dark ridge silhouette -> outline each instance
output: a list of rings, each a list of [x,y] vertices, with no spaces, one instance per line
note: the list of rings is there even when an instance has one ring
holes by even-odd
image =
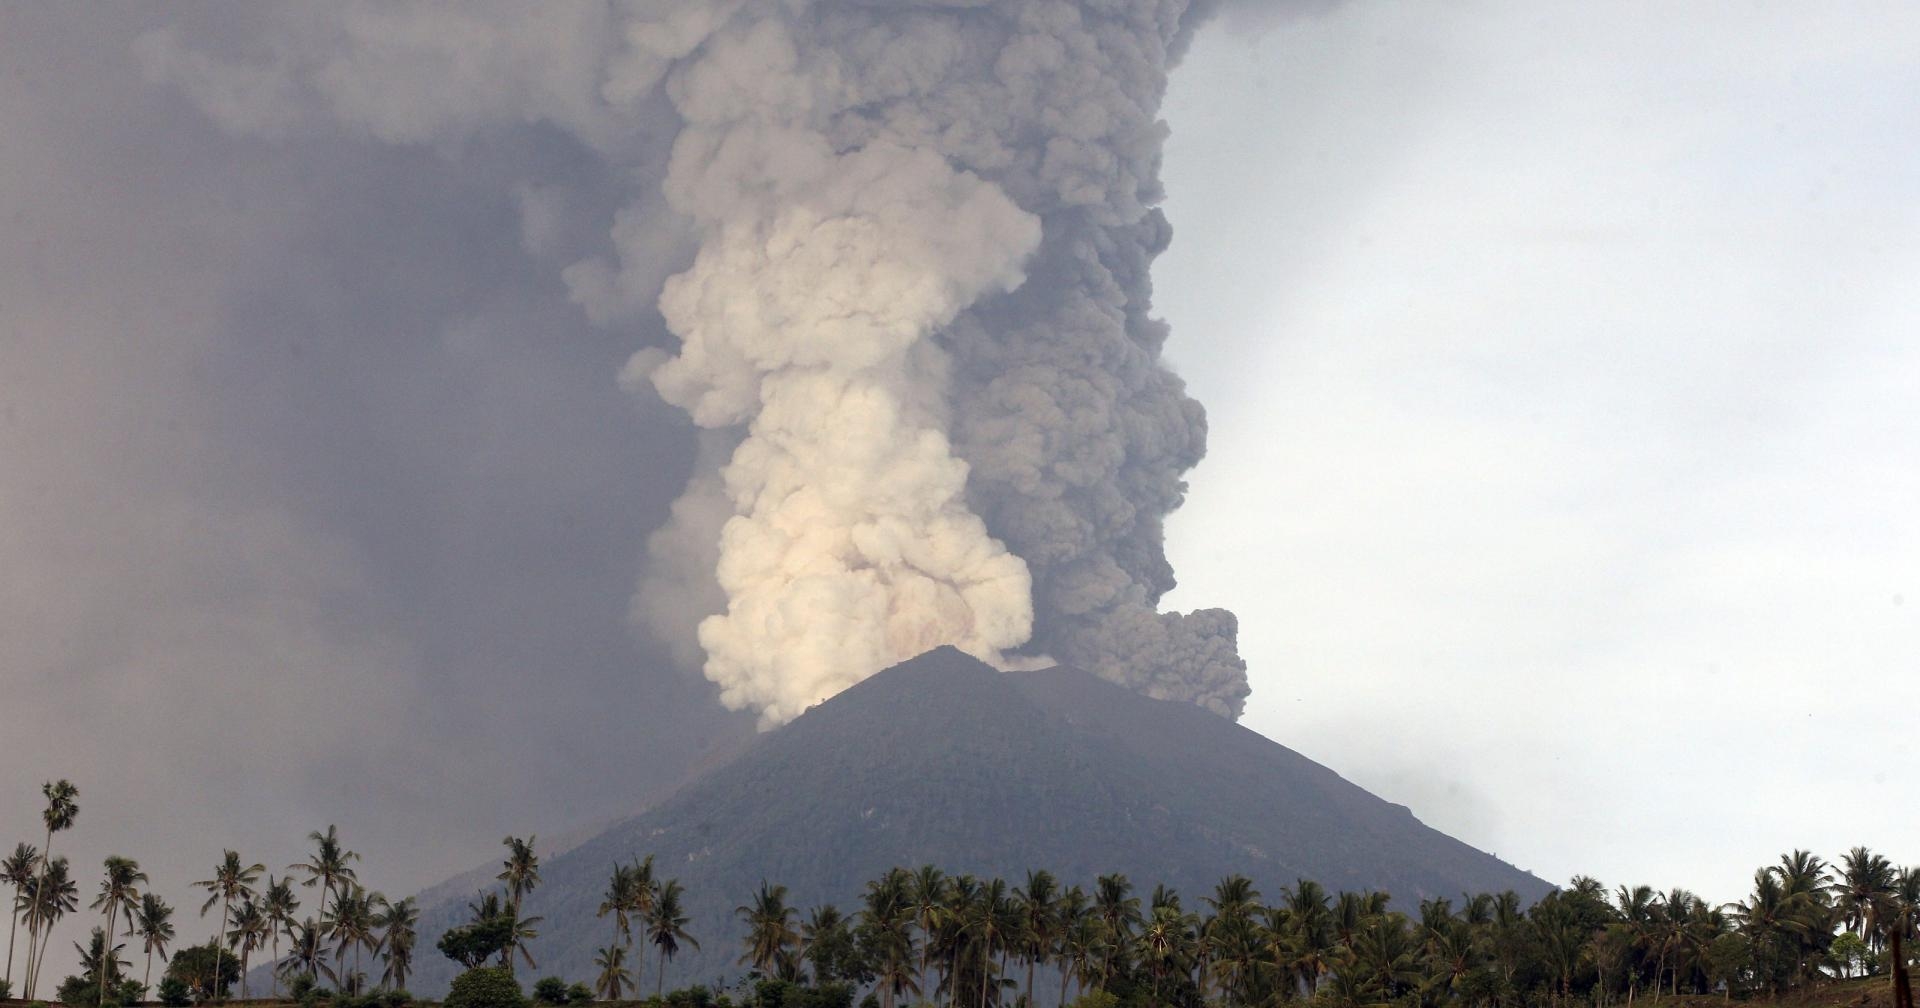
[[[893,667],[823,703],[659,803],[562,853],[542,853],[541,886],[527,898],[525,912],[546,918],[531,948],[540,965],[521,974],[591,981],[594,950],[613,941],[613,921],[595,916],[613,864],[655,854],[657,875],[681,880],[700,950],[686,948],[668,968],[668,988],[737,976],[741,929],[733,913],[763,879],[790,887],[790,902],[802,909],[828,901],[854,913],[866,882],[894,866],[936,865],[950,872],[1002,877],[1018,885],[1030,869],[1048,868],[1065,883],[1090,887],[1098,874],[1124,871],[1145,895],[1157,882],[1172,885],[1194,906],[1227,873],[1244,873],[1270,898],[1302,876],[1337,889],[1386,889],[1404,909],[1423,897],[1513,889],[1530,902],[1552,888],[1546,882],[1422,824],[1404,807],[1384,802],[1309,759],[1190,703],[1152,700],[1082,672],[1065,669],[1003,674],[949,647]],[[422,914],[417,992],[443,992],[455,968],[432,948],[444,928],[461,921],[474,894],[438,888]],[[648,948],[643,992],[651,993],[657,962]]]

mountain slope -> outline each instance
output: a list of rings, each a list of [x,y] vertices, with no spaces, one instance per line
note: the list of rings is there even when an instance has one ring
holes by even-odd
[[[669,968],[669,986],[737,975],[738,931],[733,911],[763,879],[787,885],[797,907],[832,901],[851,912],[866,881],[896,866],[933,865],[1019,883],[1028,869],[1048,868],[1066,883],[1091,884],[1096,875],[1121,870],[1144,890],[1161,881],[1177,888],[1194,904],[1225,874],[1243,872],[1269,896],[1303,876],[1332,889],[1383,888],[1407,906],[1422,896],[1511,888],[1532,899],[1549,889],[1545,882],[1421,824],[1403,807],[1386,803],[1291,750],[1191,705],[1152,700],[1071,669],[1005,675],[947,647],[880,674],[813,709],[661,803],[548,861],[526,911],[544,916],[532,974],[590,979],[593,949],[611,942],[612,924],[594,916],[612,864],[653,853],[659,875],[682,881],[700,950],[687,949]],[[452,969],[430,949],[434,938],[462,916],[468,893],[423,913],[419,991],[441,990]]]

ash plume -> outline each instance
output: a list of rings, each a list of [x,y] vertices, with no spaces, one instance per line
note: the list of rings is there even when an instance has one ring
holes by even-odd
[[[525,7],[351,7],[333,24],[296,8],[270,62],[220,61],[159,32],[143,41],[143,60],[232,130],[277,134],[344,125],[386,142],[429,144],[448,152],[484,130],[538,121],[630,170],[636,194],[603,230],[611,249],[581,256],[561,274],[594,322],[615,327],[663,323],[672,336],[633,355],[621,381],[681,408],[702,432],[701,458],[671,521],[651,537],[634,619],[700,662],[726,704],[776,724],[882,668],[942,643],[1008,666],[1052,658],[1148,693],[1238,716],[1248,690],[1230,612],[1159,613],[1173,580],[1161,529],[1204,450],[1205,416],[1160,358],[1168,327],[1152,316],[1149,266],[1171,235],[1159,210],[1160,103],[1168,71],[1209,4],[1180,0],[665,0],[567,8],[566,17],[531,17]],[[547,211],[528,246],[563,247]]]

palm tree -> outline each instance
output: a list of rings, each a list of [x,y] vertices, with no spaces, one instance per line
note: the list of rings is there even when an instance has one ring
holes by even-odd
[[[77,817],[77,787],[65,779],[43,784],[42,792],[47,804],[42,814],[46,832],[40,860],[39,889],[43,892],[50,891],[46,881],[52,859],[51,841],[54,834],[70,828]],[[50,944],[50,933],[42,936],[30,920],[28,971],[26,981],[26,996],[30,1001],[34,998],[40,967],[44,960],[46,945]],[[52,919],[44,920],[46,927],[51,928]]]
[[[1098,933],[1096,921],[1092,918],[1086,893],[1077,884],[1065,890],[1057,901],[1054,913],[1057,926],[1056,950],[1061,972],[1060,1006],[1067,1004],[1067,989],[1070,978],[1084,975],[1097,954]]]
[[[253,886],[265,868],[264,864],[243,865],[237,852],[227,849],[212,878],[191,883],[196,887],[206,888],[210,894],[200,911],[202,917],[217,901],[222,907],[220,923],[214,935],[216,954],[214,976],[218,979],[221,960],[221,937],[227,930],[231,905],[234,899],[252,897]]]
[[[636,868],[615,863],[608,886],[595,916],[605,917],[610,914],[614,916],[615,943],[631,944],[631,914],[635,901],[634,893]]]
[[[320,885],[322,890],[317,912],[324,918],[327,907],[327,899],[341,882],[355,882],[357,877],[350,863],[359,860],[359,853],[344,849],[338,837],[336,826],[330,824],[324,834],[318,831],[310,832],[309,838],[315,845],[315,852],[308,861],[288,865],[288,871],[303,871],[308,877],[301,885],[308,887]]]
[[[1150,1004],[1158,1005],[1161,985],[1168,973],[1184,970],[1184,964],[1191,946],[1192,923],[1189,916],[1180,910],[1177,897],[1160,900],[1144,923],[1140,939],[1140,954],[1153,979]]]
[[[288,956],[278,964],[277,973],[284,980],[304,975],[317,985],[322,974],[337,983],[337,976],[327,963],[328,952],[325,946],[323,931],[312,917],[308,917],[302,923],[294,925],[289,931],[290,946]]]
[[[272,960],[276,962],[280,960],[279,941],[283,933],[290,934],[296,920],[294,916],[300,904],[293,890],[291,879],[284,876],[277,880],[268,875],[268,884],[262,897],[261,910],[266,919],[270,936]],[[279,993],[279,974],[273,973],[273,994],[277,997]]]
[[[663,992],[665,964],[676,955],[682,942],[698,950],[699,944],[684,928],[690,919],[681,906],[683,889],[677,881],[669,879],[662,883],[656,891],[648,921],[648,936],[659,951],[659,974],[656,979],[656,998]]]
[[[268,939],[271,925],[255,899],[249,897],[242,900],[238,909],[234,912],[230,929],[226,933],[227,947],[239,949],[241,974],[242,1000],[249,999],[248,976],[251,952],[260,947]]]
[[[1125,875],[1116,873],[1097,877],[1092,910],[1104,926],[1108,944],[1107,957],[1102,965],[1100,988],[1104,990],[1107,983],[1112,977],[1131,939],[1133,927],[1141,922],[1139,899],[1131,894],[1131,884]]]
[[[621,999],[630,977],[624,965],[626,953],[626,947],[617,944],[599,949],[593,964],[601,969],[596,982],[596,992],[603,1000],[616,1001]]]
[[[508,835],[502,842],[510,851],[503,864],[503,870],[496,878],[506,883],[512,910],[517,919],[520,913],[523,896],[539,885],[538,858],[534,850],[535,836],[530,835],[525,841]]]
[[[120,981],[123,968],[129,964],[117,956],[125,945],[111,944],[108,932],[99,927],[94,927],[88,946],[84,947],[77,943],[72,944],[78,955],[82,976],[92,974],[98,977],[102,986]]]
[[[633,864],[631,900],[626,910],[631,921],[641,922],[642,937],[645,937],[645,924],[652,916],[658,891],[654,875],[654,855],[649,854]],[[633,935],[631,929],[627,936],[628,958],[633,962],[634,988],[636,992],[640,989],[644,978],[644,954],[633,955]]]
[[[852,937],[848,920],[833,903],[812,908],[806,922],[801,925],[798,957],[812,965],[812,979],[815,987],[841,978],[838,971],[841,962],[836,956],[850,944]]]
[[[1883,946],[1883,922],[1893,909],[1895,871],[1888,859],[1862,846],[1856,846],[1849,851],[1831,872],[1833,884],[1832,892],[1843,926],[1867,941],[1869,947],[1877,951]]]
[[[1730,907],[1729,917],[1747,937],[1754,950],[1756,965],[1765,975],[1769,994],[1778,994],[1785,980],[1799,976],[1805,949],[1811,945],[1815,933],[1825,929],[1826,907],[1808,890],[1789,891],[1776,869],[1764,868],[1755,873],[1753,894],[1745,901]]]
[[[420,912],[412,896],[387,904],[376,922],[383,929],[376,946],[383,953],[386,963],[381,982],[391,989],[404,989],[417,942],[416,928]]]
[[[1060,895],[1058,883],[1051,873],[1044,870],[1028,872],[1025,886],[1014,889],[1014,895],[1021,919],[1020,938],[1021,952],[1027,963],[1026,997],[1029,1008],[1033,1005],[1036,966],[1051,961],[1059,938],[1058,910]]]
[[[51,930],[65,914],[78,907],[78,886],[70,877],[68,859],[64,857],[53,858],[50,862],[43,857],[40,875],[34,881],[27,896],[25,912],[29,925],[30,938],[37,933],[40,939],[37,951],[30,945],[30,959],[27,981],[30,992],[37,984],[47,950],[51,946]]]
[[[6,984],[11,987],[14,945],[21,908],[25,902],[28,889],[35,879],[38,862],[38,851],[31,844],[18,843],[12,855],[0,860],[0,884],[11,885],[14,889],[14,897],[10,902],[10,926],[5,978]]]
[[[105,931],[110,936],[116,929],[116,921],[123,907],[126,912],[131,930],[134,903],[139,897],[138,887],[148,882],[149,878],[133,860],[115,855],[107,857],[104,862],[105,873],[98,896],[90,906],[91,909],[104,909]],[[97,1002],[103,1008],[106,990],[106,977],[102,973]]]
[[[894,868],[881,878],[868,882],[861,915],[878,991],[884,1008],[892,1008],[900,994],[922,992],[921,972],[912,968],[915,952],[912,930],[917,911],[918,883],[902,869]],[[932,885],[938,889],[940,876],[936,869],[932,875]],[[919,961],[924,965],[926,957],[923,944]]]
[[[746,950],[737,962],[750,965],[765,975],[791,981],[797,973],[797,960],[793,952],[800,939],[795,923],[796,911],[786,904],[787,887],[780,885],[770,885],[763,879],[751,903],[736,907],[735,913],[747,927]]]
[[[905,887],[909,904],[909,911],[922,936],[918,969],[918,986],[924,987],[928,965],[928,957],[934,945],[934,935],[948,895],[949,881],[941,870],[929,864],[921,867],[907,878]]]
[[[378,891],[370,893],[356,883],[348,883],[335,894],[334,906],[322,917],[322,924],[328,937],[334,941],[335,962],[344,964],[346,951],[351,948],[354,958],[352,971],[340,979],[341,984],[357,994],[363,981],[360,951],[375,942],[377,921],[386,900]]]
[[[163,899],[149,892],[141,895],[140,904],[134,914],[133,933],[142,939],[142,946],[147,958],[146,968],[143,978],[143,986],[151,983],[151,967],[154,954],[158,952],[165,962],[168,944],[175,938],[175,929],[171,922],[173,908]]]

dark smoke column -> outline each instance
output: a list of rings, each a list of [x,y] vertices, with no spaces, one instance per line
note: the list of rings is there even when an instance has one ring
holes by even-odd
[[[1163,520],[1184,498],[1183,474],[1205,454],[1205,414],[1160,359],[1169,328],[1151,315],[1150,263],[1167,245],[1171,230],[1157,208],[1163,128],[1158,116],[1173,52],[1200,14],[1177,2],[1074,3],[1010,0],[990,7],[998,36],[944,104],[981,110],[999,131],[1002,146],[981,150],[942,136],[929,137],[960,164],[994,181],[1043,222],[1044,239],[1022,289],[969,310],[941,338],[955,358],[955,449],[971,466],[969,497],[993,534],[1027,562],[1034,581],[1035,627],[1030,649],[1157,697],[1190,701],[1237,718],[1249,691],[1231,612],[1158,613],[1156,604],[1176,583],[1164,550]]]

